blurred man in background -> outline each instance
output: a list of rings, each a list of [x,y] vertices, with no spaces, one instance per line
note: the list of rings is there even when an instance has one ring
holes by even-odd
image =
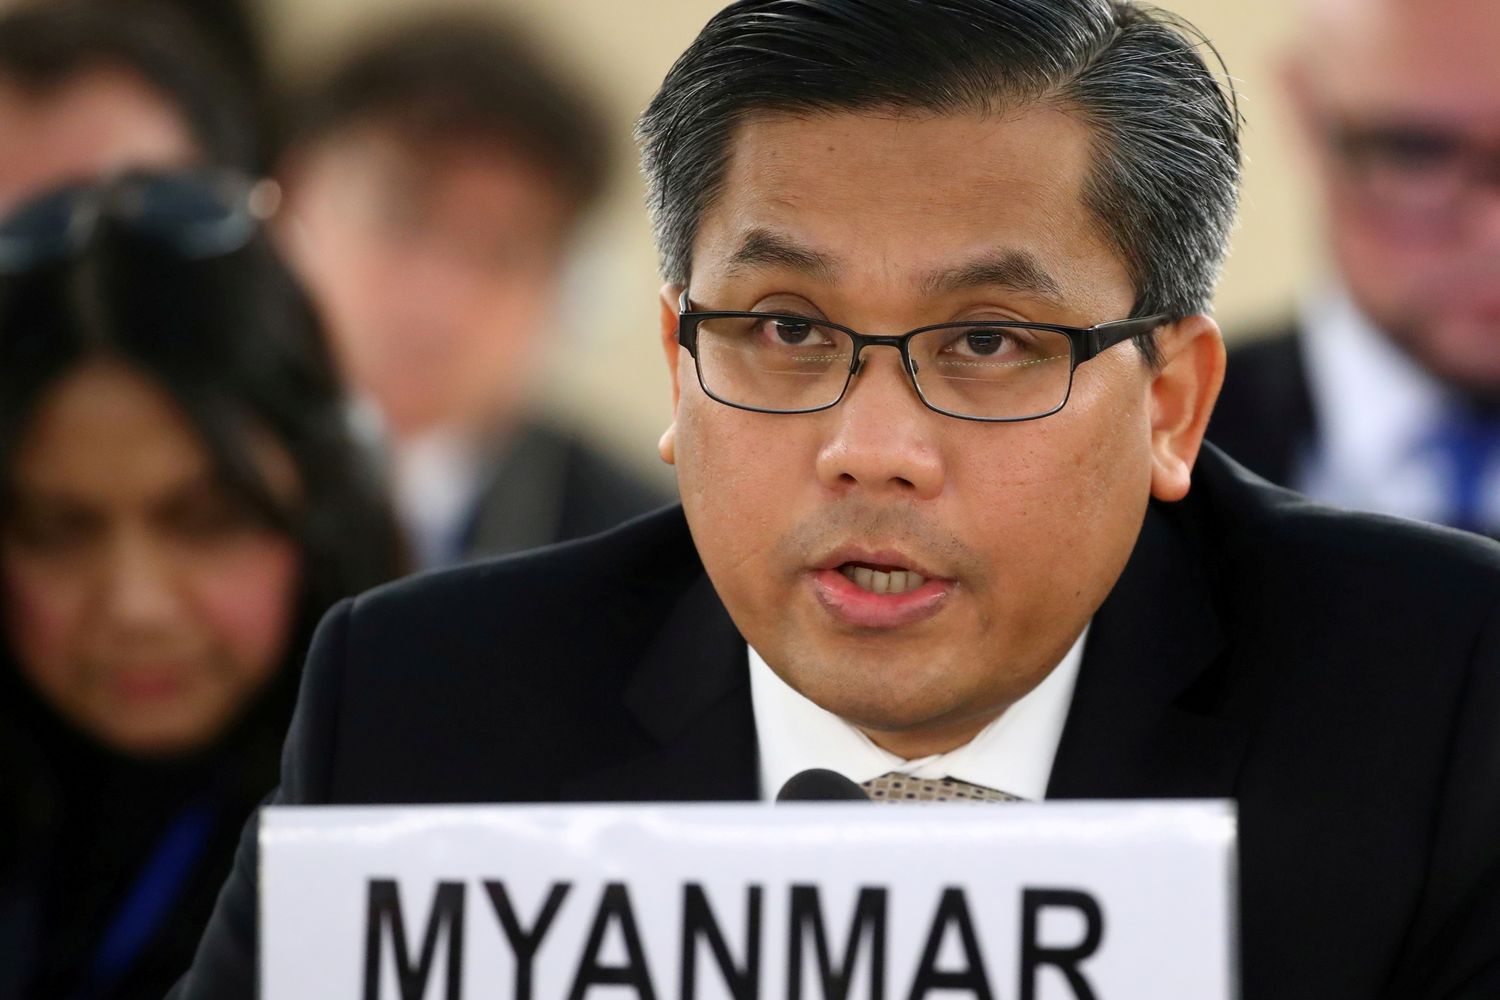
[[[290,247],[327,313],[347,377],[372,404],[390,449],[391,476],[399,510],[418,562],[430,566],[592,534],[666,500],[578,439],[528,416],[528,387],[543,350],[557,334],[553,316],[571,235],[606,183],[610,143],[598,113],[577,87],[509,28],[476,16],[452,14],[398,25],[348,57],[304,100],[282,175],[289,201]]]
[[[1226,384],[1208,436],[1259,473],[1329,501],[1500,535],[1500,59],[1500,6],[1487,0],[1307,0],[1304,45],[1288,68],[1289,90],[1320,181],[1334,275],[1320,293],[1305,303],[1293,326],[1232,352]]]
[[[145,3],[60,2],[22,5],[0,19],[0,214],[33,193],[63,183],[113,174],[129,168],[172,168],[207,163],[250,170],[260,155],[250,103],[208,43],[174,12]]]

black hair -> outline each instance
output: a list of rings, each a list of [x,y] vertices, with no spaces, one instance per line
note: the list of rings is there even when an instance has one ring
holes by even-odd
[[[1207,39],[1173,16],[1123,0],[737,0],[714,17],[671,69],[637,126],[663,277],[685,285],[698,222],[720,192],[736,126],[754,114],[897,110],[940,114],[991,113],[1044,101],[1080,117],[1094,132],[1095,157],[1083,196],[1121,256],[1136,289],[1134,315],[1161,313],[1183,316],[1208,310],[1233,223],[1240,170],[1239,113],[1231,84],[1221,84],[1198,51]],[[1157,357],[1150,336],[1136,339],[1149,362]]]
[[[610,137],[594,99],[515,26],[476,12],[455,11],[399,21],[351,51],[330,73],[295,100],[289,147],[302,145],[358,125],[374,123],[394,127],[402,137],[420,142],[449,140],[497,142],[542,167],[579,213],[594,204],[605,186],[612,158]]]
[[[159,238],[105,219],[84,248],[73,256],[0,279],[0,519],[6,517],[14,495],[11,480],[18,450],[48,392],[81,367],[97,360],[119,361],[161,389],[177,404],[202,441],[222,484],[270,527],[296,540],[302,557],[302,593],[288,658],[299,660],[316,622],[335,601],[393,578],[403,566],[399,536],[372,462],[352,438],[336,371],[313,306],[276,255],[266,234],[259,231],[244,247],[222,256],[193,260]],[[268,436],[289,455],[298,480],[295,498],[273,488],[252,449]]]
[[[261,137],[257,135],[254,95],[235,75],[221,49],[180,12],[145,0],[102,2],[98,0],[59,0],[55,2],[22,4],[0,15],[0,75],[28,90],[43,93],[66,84],[84,74],[103,68],[127,69],[156,91],[182,118],[206,162],[250,172],[264,167]]]

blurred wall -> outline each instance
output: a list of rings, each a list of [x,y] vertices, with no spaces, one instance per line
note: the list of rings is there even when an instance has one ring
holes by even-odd
[[[570,299],[561,319],[571,353],[587,349],[590,365],[558,381],[562,406],[642,464],[654,462],[654,443],[669,415],[667,379],[656,342],[658,285],[639,179],[631,156],[630,127],[671,63],[720,4],[719,0],[490,0],[525,23],[594,82],[615,109],[621,166],[611,203],[586,238]],[[1219,46],[1240,91],[1246,127],[1247,170],[1240,222],[1218,301],[1218,317],[1232,339],[1281,314],[1318,267],[1316,213],[1307,195],[1296,138],[1285,119],[1278,81],[1279,52],[1292,31],[1295,0],[1167,0],[1163,5],[1194,22]],[[421,0],[262,0],[274,65],[291,74],[316,64],[343,40],[394,13],[411,12]]]

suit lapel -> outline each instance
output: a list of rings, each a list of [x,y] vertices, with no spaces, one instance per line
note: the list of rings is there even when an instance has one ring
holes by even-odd
[[[1181,523],[1152,504],[1136,548],[1119,581],[1093,620],[1073,701],[1047,791],[1051,798],[1187,798],[1231,796],[1248,737],[1239,723],[1216,717],[1209,708],[1215,678],[1214,663],[1225,646],[1206,570]]]
[[[1217,658],[1225,647],[1205,565],[1190,538],[1191,500],[1168,513],[1152,504],[1133,554],[1112,593],[1093,620],[1075,693],[1049,784],[1050,798],[1120,798],[1229,797],[1232,793],[1249,734],[1237,722],[1217,716],[1212,709]],[[644,750],[565,784],[561,797],[573,801],[734,801],[759,797],[755,725],[750,698],[745,644],[700,566],[681,590],[624,693],[623,706],[646,737]]]
[[[464,554],[471,557],[517,552],[546,545],[558,540],[568,457],[563,443],[538,427],[524,426],[514,437],[504,455],[494,462],[488,485],[479,498],[462,540]]]
[[[758,795],[756,737],[749,690],[746,646],[702,570],[669,614],[625,692],[624,706],[654,745],[649,750],[570,783],[562,791],[566,799],[580,801],[720,801],[755,800]]]

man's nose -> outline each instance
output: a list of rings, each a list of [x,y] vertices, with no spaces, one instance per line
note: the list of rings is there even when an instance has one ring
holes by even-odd
[[[828,413],[832,426],[818,454],[817,471],[821,484],[836,491],[858,490],[928,500],[943,491],[944,471],[939,439],[940,422],[951,419],[928,410],[921,402],[896,350],[885,347],[872,347],[861,353],[861,367],[840,403]]]

